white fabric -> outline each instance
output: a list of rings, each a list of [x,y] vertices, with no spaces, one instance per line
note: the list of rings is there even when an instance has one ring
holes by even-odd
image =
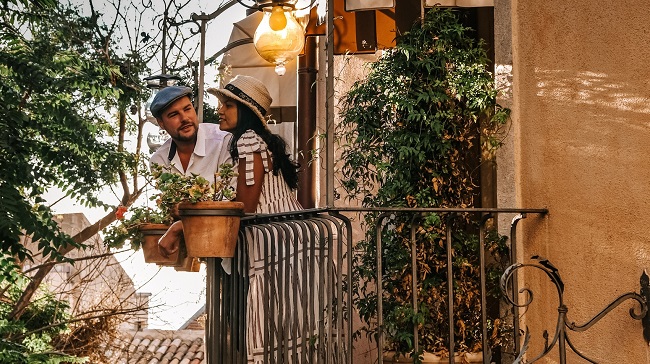
[[[245,181],[248,186],[254,185],[254,153],[260,153],[262,160],[265,173],[269,173],[268,161],[266,149],[266,145],[262,138],[252,130],[249,129],[238,139],[237,144],[238,154],[240,159],[245,159],[246,167],[245,166],[246,176],[246,180]]]
[[[184,170],[177,152],[171,161],[167,160],[171,146],[172,140],[168,140],[154,153],[150,159],[150,165],[157,164],[167,167],[171,167],[170,172],[188,176],[194,173],[202,176],[209,181],[213,181],[215,172],[220,164],[227,163],[233,163],[230,155],[228,149],[232,134],[219,129],[219,125],[208,123],[200,123],[197,135],[197,140],[194,151],[190,159],[187,170]]]
[[[375,9],[390,8],[395,7],[395,0],[345,0],[345,11],[355,11]]]

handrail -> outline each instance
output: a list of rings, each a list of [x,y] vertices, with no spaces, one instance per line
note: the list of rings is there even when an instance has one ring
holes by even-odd
[[[229,275],[224,272],[218,259],[208,259],[209,276],[208,299],[224,307],[209,311],[206,333],[213,333],[207,340],[218,348],[208,348],[208,363],[245,363],[247,359],[245,335],[250,323],[245,323],[241,331],[232,325],[240,325],[247,320],[247,310],[224,306],[245,304],[249,270],[249,244],[258,241],[265,257],[260,267],[268,279],[262,292],[266,319],[261,325],[265,345],[263,361],[267,363],[277,362],[352,363],[356,354],[353,339],[359,335],[359,327],[354,327],[352,289],[356,283],[351,270],[355,252],[352,222],[346,215],[351,214],[377,213],[377,227],[382,228],[381,219],[391,219],[395,214],[411,214],[411,240],[420,221],[414,217],[433,213],[454,216],[474,215],[480,221],[479,256],[481,272],[485,272],[484,235],[487,222],[501,214],[516,214],[511,225],[512,243],[515,244],[516,224],[528,214],[545,215],[549,211],[544,208],[400,208],[327,207],[275,214],[247,214],[241,218],[241,232],[233,272]],[[377,270],[376,274],[377,296],[377,349],[383,348],[384,332],[382,301],[382,234],[379,230],[375,232],[377,239]],[[487,341],[485,275],[481,273],[481,334],[484,348],[484,363],[489,363],[491,358]],[[448,279],[449,352],[454,353],[454,326],[453,281]],[[418,277],[416,273],[411,284],[414,291],[413,301],[417,302]],[[447,276],[452,278],[451,254],[448,253]],[[417,255],[416,244],[411,243],[411,265]],[[447,252],[451,251],[451,227],[447,231]],[[239,294],[240,298],[220,299],[224,293]],[[418,332],[414,329],[415,348],[418,348]],[[222,330],[219,337],[213,336],[218,328]],[[452,354],[449,362],[455,362]]]

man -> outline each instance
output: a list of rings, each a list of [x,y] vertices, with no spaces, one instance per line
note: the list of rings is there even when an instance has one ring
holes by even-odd
[[[232,135],[219,129],[219,125],[207,123],[199,124],[197,115],[191,100],[192,92],[191,88],[182,86],[170,86],[158,91],[150,107],[151,113],[156,119],[160,127],[166,131],[171,137],[150,157],[150,165],[157,164],[170,168],[171,172],[187,176],[194,174],[201,175],[209,181],[214,180],[214,174],[220,164],[233,162],[228,149]],[[159,241],[159,249],[162,255],[166,257],[178,250],[182,233],[182,223],[178,220],[169,228],[167,232]]]
[[[212,181],[218,166],[224,163],[232,163],[228,147],[231,136],[229,133],[220,130],[219,125],[207,123],[199,124],[196,112],[191,101],[192,93],[191,88],[183,86],[170,86],[158,91],[150,107],[151,113],[156,119],[160,127],[166,131],[171,137],[153,155],[150,160],[150,165],[157,164],[170,167],[172,172],[188,176],[194,173],[205,177],[208,181]]]

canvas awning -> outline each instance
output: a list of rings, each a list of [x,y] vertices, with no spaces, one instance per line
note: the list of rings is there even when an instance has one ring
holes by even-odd
[[[441,6],[456,7],[494,7],[494,0],[425,0],[425,7],[432,7],[437,5]]]
[[[400,0],[345,0],[345,11],[358,11],[378,9],[395,8],[395,2]],[[427,7],[439,6],[452,7],[494,7],[494,0],[425,0],[424,6]]]
[[[223,86],[236,75],[246,75],[254,77],[263,82],[269,91],[273,100],[271,107],[271,113],[276,122],[289,122],[296,121],[297,89],[297,60],[295,59],[286,64],[286,75],[278,76],[275,72],[275,65],[268,62],[261,58],[255,49],[253,42],[254,33],[263,16],[261,12],[255,12],[233,25],[233,29],[227,46],[210,59],[215,59],[223,53],[223,57],[219,67],[221,76],[220,81]]]

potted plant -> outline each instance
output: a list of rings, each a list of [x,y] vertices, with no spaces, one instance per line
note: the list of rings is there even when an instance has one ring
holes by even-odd
[[[199,272],[200,270],[200,266],[201,262],[198,258],[190,257],[185,257],[185,258],[182,263],[178,266],[174,267],[175,270],[181,272]]]
[[[237,175],[232,164],[225,163],[219,166],[212,182],[199,175],[184,176],[166,171],[160,166],[154,167],[153,173],[156,180],[156,187],[160,192],[158,199],[158,203],[164,211],[170,211],[179,216],[183,223],[183,234],[188,256],[200,258],[207,257],[233,257],[239,230],[240,217],[244,214],[244,203],[232,201],[235,197],[235,192],[231,182]]]
[[[433,8],[411,30],[398,37],[395,48],[384,52],[377,61],[369,64],[366,78],[356,82],[342,99],[341,120],[337,128],[342,145],[342,185],[350,197],[360,199],[364,207],[475,207],[479,197],[477,167],[493,154],[499,143],[495,133],[507,119],[510,111],[497,105],[493,78],[487,67],[488,60],[481,42],[475,41],[453,10]],[[468,361],[466,353],[482,352],[480,297],[478,225],[470,216],[458,215],[453,220],[434,213],[421,217],[420,227],[416,232],[418,299],[416,311],[412,304],[410,215],[395,214],[382,234],[383,317],[386,346],[382,350],[395,352],[386,357],[386,364],[407,356],[411,361],[422,362],[424,351],[448,358],[449,328],[447,313],[447,226],[452,230],[454,297],[454,335],[456,362]],[[376,214],[367,214],[365,222],[368,234],[358,244],[353,269],[358,285],[353,287],[354,303],[371,336],[376,332],[377,298],[375,287],[376,271]],[[486,239],[486,250],[493,257],[487,269],[488,285],[498,298],[497,284],[503,262],[508,256],[505,238],[492,231]],[[497,315],[490,318],[491,346],[500,345],[507,331]],[[414,331],[417,327],[420,352],[414,353]]]
[[[166,232],[173,219],[170,214],[147,207],[135,207],[129,210],[121,205],[116,212],[117,223],[105,230],[104,240],[104,244],[112,248],[121,249],[129,240],[131,249],[136,250],[142,249],[146,263],[154,263],[165,266],[174,266],[180,264],[184,257],[184,251],[181,249],[175,253],[168,257],[164,257],[159,253],[157,243],[158,239]]]

